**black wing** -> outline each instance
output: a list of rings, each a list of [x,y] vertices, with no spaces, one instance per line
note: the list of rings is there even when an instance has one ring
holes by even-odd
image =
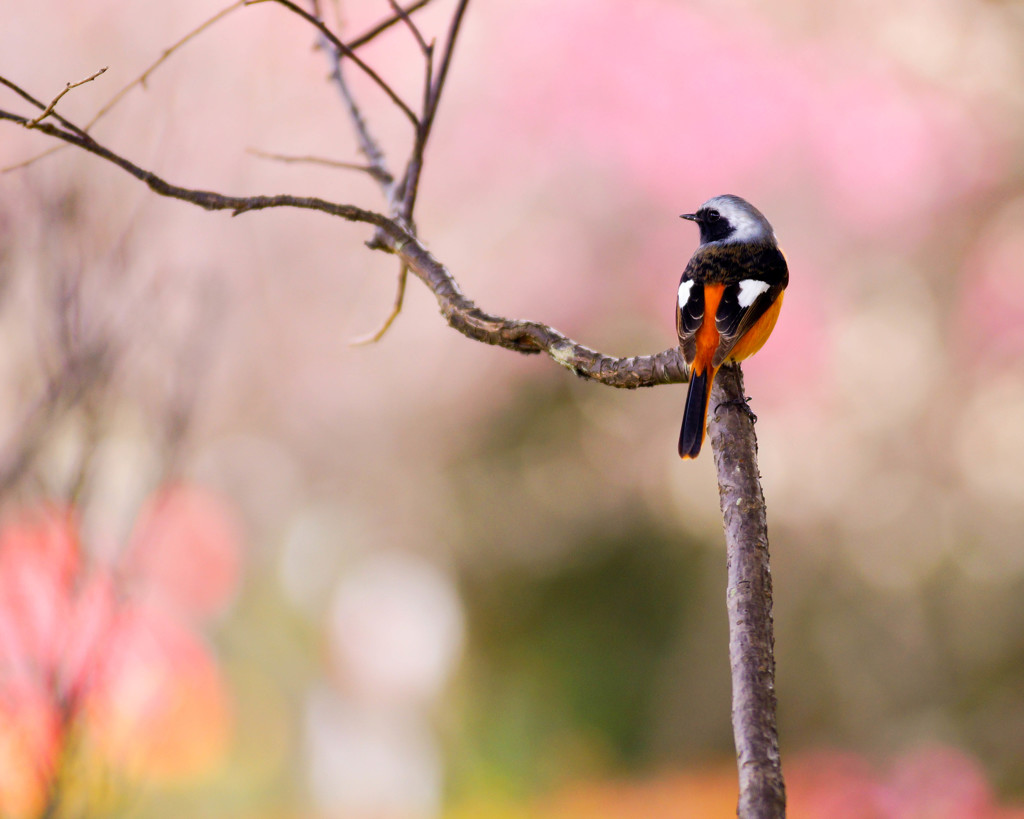
[[[727,358],[738,341],[763,315],[768,308],[781,294],[783,286],[779,284],[772,285],[752,279],[725,286],[715,317],[717,329],[721,337],[712,364],[718,368]],[[748,296],[742,299],[748,302],[745,307],[740,303],[746,286],[748,295],[751,288],[757,289],[762,285],[766,288],[750,301]]]
[[[700,327],[705,313],[704,290],[703,284],[688,277],[689,270],[684,272],[680,285],[680,294],[685,283],[689,283],[689,291],[687,300],[682,304],[677,304],[677,333],[681,350],[687,363],[692,363],[696,353],[695,344],[695,334]]]

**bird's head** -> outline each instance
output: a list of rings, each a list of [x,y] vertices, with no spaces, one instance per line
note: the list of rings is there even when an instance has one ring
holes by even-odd
[[[684,214],[680,217],[696,222],[699,226],[701,244],[766,243],[777,244],[773,228],[766,218],[758,209],[742,198],[734,195],[722,195],[713,198],[704,203],[695,213]]]

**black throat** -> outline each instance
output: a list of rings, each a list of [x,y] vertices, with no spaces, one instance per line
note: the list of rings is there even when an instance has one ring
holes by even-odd
[[[722,218],[714,221],[708,221],[705,219],[699,220],[700,239],[701,243],[705,243],[722,240],[728,238],[734,231],[734,229],[727,219]]]

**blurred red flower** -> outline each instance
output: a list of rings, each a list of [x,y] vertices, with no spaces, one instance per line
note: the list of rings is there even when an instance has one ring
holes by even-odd
[[[206,772],[222,757],[230,732],[229,700],[214,657],[190,622],[223,609],[235,587],[240,563],[239,538],[232,517],[221,499],[196,487],[176,486],[159,490],[143,508],[127,549],[111,564],[92,559],[82,546],[76,510],[51,503],[13,513],[0,527],[0,815],[16,817],[39,815],[60,779],[60,769],[78,750],[88,757],[87,767],[98,765],[129,777],[160,781],[179,780]]]
[[[123,563],[135,589],[168,605],[181,615],[198,619],[216,614],[225,608],[233,596],[240,573],[239,526],[221,499],[209,492],[193,486],[175,484],[155,492],[140,511]]]

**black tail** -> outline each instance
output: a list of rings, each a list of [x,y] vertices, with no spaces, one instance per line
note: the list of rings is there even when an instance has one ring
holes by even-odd
[[[679,441],[679,456],[684,459],[697,458],[705,436],[706,418],[711,386],[716,371],[708,366],[700,375],[692,372]]]

